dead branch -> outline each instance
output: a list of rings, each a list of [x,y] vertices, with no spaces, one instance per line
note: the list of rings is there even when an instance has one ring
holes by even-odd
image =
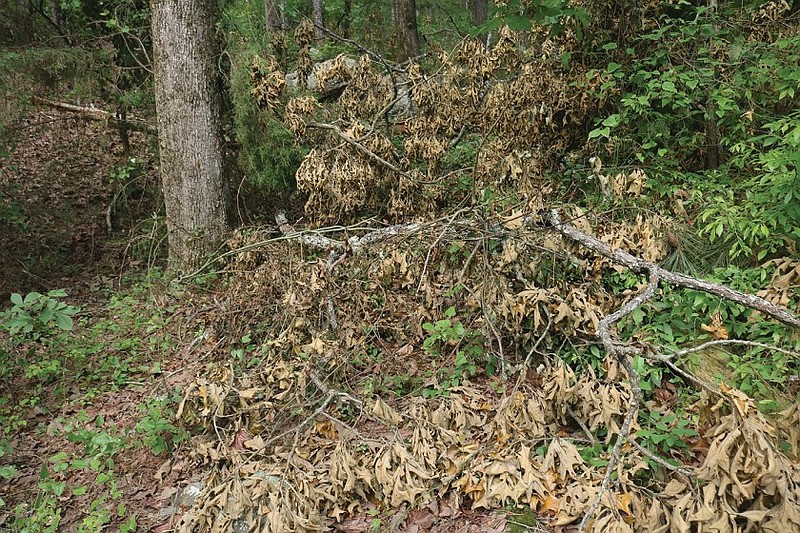
[[[800,327],[800,320],[784,309],[758,296],[743,293],[722,285],[697,279],[686,275],[669,271],[642,259],[638,258],[623,250],[614,250],[594,237],[584,233],[567,223],[560,220],[560,215],[557,209],[552,209],[549,215],[549,223],[563,235],[637,273],[653,272],[662,280],[672,285],[701,291],[730,300],[766,314],[783,323],[796,327]]]
[[[707,342],[697,346],[677,351],[671,354],[666,355],[655,353],[643,353],[641,357],[664,364],[671,370],[677,374],[695,383],[713,394],[720,396],[724,396],[718,387],[710,383],[679,367],[674,361],[674,359],[705,350],[705,349],[716,346],[726,346],[733,345],[763,348],[785,354],[796,358],[800,358],[800,353],[759,342],[736,339],[720,339]]]
[[[411,234],[422,229],[423,225],[416,223],[396,225],[374,230],[360,237],[353,236],[344,241],[332,239],[313,231],[298,232],[288,223],[285,213],[278,213],[275,218],[284,237],[295,237],[305,245],[320,250],[344,253],[350,250],[355,254],[360,253],[364,246],[385,240],[395,236]],[[342,260],[340,256],[333,259],[328,258],[331,269]]]
[[[146,122],[141,120],[133,120],[123,119],[115,113],[92,107],[79,106],[63,102],[57,102],[35,96],[31,97],[35,103],[68,112],[74,113],[85,119],[115,124],[117,126],[123,126],[127,128],[151,134],[157,134],[157,128]]]
[[[346,142],[352,145],[358,150],[370,158],[398,173],[405,176],[406,174],[403,170],[376,154],[354,139],[342,131],[337,126],[330,124],[315,122],[308,122],[305,126],[316,128],[329,130],[334,132],[335,134]]]
[[[638,375],[633,367],[630,356],[639,352],[637,348],[620,345],[612,340],[610,329],[613,324],[619,321],[653,297],[660,280],[658,273],[655,269],[651,269],[650,279],[644,291],[629,300],[620,308],[602,319],[598,325],[597,335],[601,340],[607,353],[618,359],[626,371],[631,387],[632,394],[627,412],[613,448],[599,492],[584,515],[579,526],[579,533],[583,533],[600,505],[604,493],[608,490],[613,472],[620,458],[622,444],[630,439],[630,430],[642,398]]]
[[[613,472],[619,460],[622,443],[628,441],[636,444],[630,435],[630,429],[642,396],[638,376],[632,364],[631,355],[642,355],[637,348],[618,344],[611,336],[610,327],[652,298],[661,280],[676,286],[698,290],[744,305],[791,326],[800,327],[800,320],[789,312],[757,296],[739,292],[728,287],[665,270],[657,265],[636,257],[623,250],[613,250],[610,246],[562,221],[558,209],[551,209],[548,222],[560,233],[589,249],[635,272],[649,273],[650,279],[644,291],[627,302],[620,308],[602,319],[598,327],[597,335],[601,340],[607,353],[617,358],[625,369],[631,385],[632,395],[627,413],[612,451],[599,492],[580,522],[579,532],[584,532],[597,510],[604,494],[608,490]],[[678,351],[669,356],[651,355],[641,356],[664,363],[680,374],[710,389],[710,386],[674,364],[673,359],[717,344],[745,344],[786,351],[758,343],[737,340],[727,341],[723,340],[706,343],[700,346]]]
[[[666,356],[660,356],[659,361],[671,360],[680,357],[705,350],[705,349],[716,346],[721,346],[736,345],[762,348],[774,351],[800,359],[800,353],[790,350],[784,349],[760,342],[736,339],[719,339],[710,341],[694,347],[681,350]]]

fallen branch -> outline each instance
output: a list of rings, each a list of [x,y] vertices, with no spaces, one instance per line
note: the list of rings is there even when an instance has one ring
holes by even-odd
[[[406,235],[422,229],[423,225],[416,223],[396,225],[374,230],[362,236],[353,236],[344,241],[336,240],[312,231],[298,232],[289,224],[284,213],[278,213],[275,218],[284,237],[295,237],[305,245],[320,250],[338,252],[344,254],[349,250],[354,254],[360,253],[365,246],[391,238],[398,235]],[[341,256],[329,262],[333,267],[341,260]]]
[[[644,291],[632,298],[616,311],[605,317],[600,322],[596,334],[601,340],[608,354],[618,359],[628,375],[631,386],[632,395],[627,412],[613,448],[600,489],[579,525],[579,533],[583,533],[597,510],[605,493],[608,489],[614,471],[619,460],[622,444],[630,439],[630,430],[642,398],[642,393],[639,383],[639,379],[629,356],[640,352],[637,348],[629,346],[623,346],[613,341],[610,332],[611,326],[638,308],[655,295],[660,279],[655,269],[651,269],[650,279]]]
[[[400,174],[405,176],[406,174],[403,170],[398,167],[367,148],[362,144],[345,133],[341,131],[341,129],[334,125],[330,124],[315,122],[308,122],[305,126],[314,128],[325,129],[332,131],[339,137],[346,142],[352,145],[358,150],[370,158],[380,163],[390,169]]]
[[[638,375],[633,367],[631,356],[636,355],[663,362],[683,376],[699,383],[705,387],[710,387],[691,374],[681,369],[672,361],[675,357],[695,352],[717,344],[743,344],[775,349],[766,345],[744,341],[713,341],[694,348],[679,351],[669,356],[642,355],[638,348],[621,344],[612,339],[610,327],[653,297],[661,280],[676,286],[698,290],[738,303],[765,314],[785,324],[800,328],[800,320],[789,312],[757,296],[743,293],[725,286],[701,280],[682,274],[674,273],[642,259],[638,258],[623,250],[614,250],[610,246],[562,221],[557,209],[552,209],[547,221],[560,233],[587,248],[637,273],[649,273],[649,281],[644,291],[627,302],[623,306],[600,321],[597,332],[607,353],[618,359],[627,372],[631,387],[632,395],[629,406],[612,451],[600,489],[580,522],[579,532],[583,533],[593,518],[610,484],[614,469],[619,461],[622,444],[627,441],[637,445],[630,435],[630,430],[642,398]]]
[[[85,119],[110,123],[127,128],[151,134],[157,134],[157,129],[147,122],[140,120],[133,121],[121,118],[118,114],[93,107],[88,107],[75,105],[63,102],[58,102],[34,96],[33,95],[32,101],[38,104],[69,112],[74,113]]]
[[[740,292],[725,286],[705,281],[686,275],[669,271],[642,259],[638,258],[623,250],[613,250],[610,246],[564,222],[561,222],[558,210],[552,209],[550,213],[548,222],[561,234],[635,272],[640,273],[653,272],[662,280],[672,285],[701,291],[730,300],[766,314],[783,323],[796,327],[800,327],[800,320],[784,309],[764,299],[757,296]]]

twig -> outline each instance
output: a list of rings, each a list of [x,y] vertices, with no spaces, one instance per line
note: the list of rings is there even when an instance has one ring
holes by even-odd
[[[628,438],[628,442],[637,448],[642,454],[663,467],[669,470],[677,472],[686,476],[691,476],[692,472],[685,468],[671,464],[664,459],[658,456],[644,447],[632,438]]]
[[[700,345],[690,348],[680,350],[672,354],[659,359],[660,361],[669,360],[701,351],[714,346],[723,345],[739,345],[762,348],[774,351],[795,357],[800,358],[800,353],[790,350],[785,349],[754,341],[734,339],[719,339],[717,340],[709,341]]]
[[[456,217],[464,210],[459,209],[450,216],[445,226],[435,240],[428,249],[418,285],[416,290],[416,294],[420,292],[433,250],[439,243],[447,232],[452,226]]]
[[[92,107],[79,106],[62,102],[57,102],[35,96],[33,96],[32,101],[41,105],[46,105],[53,108],[77,114],[83,118],[97,121],[108,122],[113,122],[117,124],[123,124],[128,128],[152,134],[157,134],[157,128],[146,122],[137,120],[133,121],[126,119],[122,119],[115,113]]]
[[[567,405],[567,411],[570,416],[576,421],[581,429],[587,437],[592,445],[597,444],[597,440],[583,421],[583,420],[579,418],[569,405]]]
[[[394,63],[387,60],[381,55],[357,42],[339,35],[327,28],[321,27],[323,32],[334,39],[352,46],[376,60],[383,65],[387,72],[391,73],[396,72],[405,73],[406,71]]]

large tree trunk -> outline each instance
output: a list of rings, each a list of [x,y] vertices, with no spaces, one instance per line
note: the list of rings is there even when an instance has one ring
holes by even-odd
[[[400,62],[404,62],[419,55],[419,39],[417,26],[416,9],[416,4],[415,0],[393,0],[393,11],[396,45],[396,59]]]
[[[159,133],[161,172],[167,218],[170,271],[187,271],[196,267],[219,247],[226,235],[227,231],[224,191],[224,170],[221,134],[221,98],[216,67],[216,37],[214,31],[217,2],[202,0],[151,0],[156,108]]]

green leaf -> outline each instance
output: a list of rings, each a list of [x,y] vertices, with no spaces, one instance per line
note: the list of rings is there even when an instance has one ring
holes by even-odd
[[[633,320],[636,325],[640,325],[642,322],[644,318],[644,311],[640,308],[636,308],[632,311],[631,316]]]
[[[610,129],[608,126],[603,128],[597,128],[591,131],[588,136],[588,139],[591,139],[599,137],[609,138],[610,134]]]
[[[23,304],[23,300],[22,296],[18,293],[13,293],[10,298],[12,303],[16,305],[21,305]]]
[[[619,114],[613,114],[604,119],[601,125],[611,127],[615,127],[620,124],[621,120]]]
[[[61,329],[65,331],[69,331],[73,329],[73,321],[71,317],[64,314],[59,314],[55,316],[56,325]]]
[[[526,17],[521,16],[517,15],[509,15],[506,19],[506,23],[510,29],[517,31],[528,31],[532,29],[531,21]]]
[[[47,307],[49,308],[44,309],[41,314],[39,318],[42,324],[48,324],[52,318],[53,314],[53,312],[52,308]]]

